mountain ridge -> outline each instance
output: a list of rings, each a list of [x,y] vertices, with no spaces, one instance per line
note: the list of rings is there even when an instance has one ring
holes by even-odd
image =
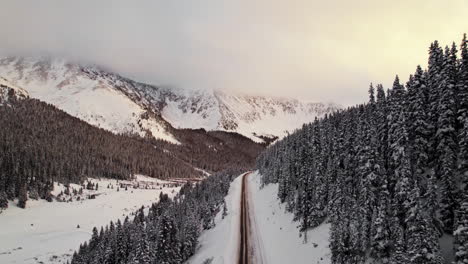
[[[171,126],[177,129],[197,129],[202,128],[208,131],[216,130],[237,132],[257,142],[264,142],[266,138],[282,137],[292,130],[327,114],[337,110],[341,107],[331,103],[320,103],[304,102],[297,99],[240,94],[217,90],[195,90],[152,85],[136,81],[106,70],[96,65],[86,66],[60,59],[37,57],[8,57],[0,59],[0,75],[14,84],[25,88],[31,96],[52,104],[67,112],[93,125],[118,133],[129,133],[144,136],[148,135],[174,143],[179,143],[171,133]]]

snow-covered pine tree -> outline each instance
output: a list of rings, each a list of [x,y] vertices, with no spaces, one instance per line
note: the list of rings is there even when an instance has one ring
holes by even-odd
[[[132,252],[131,263],[138,264],[151,264],[152,262],[150,256],[149,240],[148,242],[146,231],[142,225],[140,225],[138,229],[139,239],[136,241],[135,250]]]
[[[389,212],[390,208],[390,195],[388,191],[386,177],[382,177],[379,188],[379,198],[377,208],[377,210],[375,211],[372,223],[372,237],[371,242],[370,253],[371,257],[386,263],[391,255],[391,247],[392,245],[390,236],[389,223],[388,219],[390,218]]]
[[[410,263],[419,264],[443,264],[440,254],[440,251],[438,241],[438,232],[434,230],[429,216],[424,211],[421,205],[420,190],[418,186],[415,186],[411,191],[409,210],[405,222],[407,227],[406,234],[406,247],[408,252]]]
[[[460,128],[458,135],[459,143],[458,167],[459,173],[462,178],[466,188],[468,188],[468,43],[467,36],[465,33],[460,47],[461,58],[459,63],[458,86],[459,107],[458,110],[458,120]]]
[[[412,170],[416,177],[421,178],[428,166],[428,146],[430,138],[430,127],[428,121],[428,91],[426,83],[426,77],[421,67],[418,65],[415,73],[413,77],[407,85],[408,89],[407,104],[408,119],[407,120],[409,145],[411,149],[411,158]]]
[[[439,100],[441,93],[439,88],[442,77],[443,61],[444,61],[443,50],[439,45],[438,41],[434,41],[430,46],[429,51],[428,70],[427,79],[428,95],[429,119],[428,117],[431,134],[431,138],[429,142],[430,146],[430,161],[433,161],[437,159],[436,153],[437,143],[437,139],[436,135],[439,113],[438,108]]]
[[[468,191],[465,196],[461,206],[457,213],[457,220],[455,229],[454,233],[455,239],[455,264],[464,264],[468,263]]]
[[[438,88],[440,92],[437,109],[438,113],[436,137],[437,141],[436,149],[437,153],[436,175],[441,179],[443,195],[441,202],[441,218],[444,224],[444,230],[452,234],[454,221],[454,211],[458,208],[459,190],[456,182],[457,140],[456,127],[457,121],[456,96],[457,70],[456,47],[452,45],[452,49],[446,48],[443,63],[443,68],[441,74],[441,80]]]

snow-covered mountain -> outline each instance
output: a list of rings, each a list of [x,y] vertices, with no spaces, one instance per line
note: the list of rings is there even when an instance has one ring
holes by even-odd
[[[24,98],[28,97],[28,92],[23,89],[14,85],[5,79],[0,77],[0,104],[4,104],[2,103],[7,102],[12,98],[10,97],[20,98]]]
[[[262,141],[258,136],[276,136],[281,137],[315,118],[338,109],[337,105],[331,104],[303,102],[295,99],[290,99],[233,94],[222,91],[181,89],[150,85],[137,82],[94,66],[84,66],[61,59],[8,57],[0,59],[0,75],[14,84],[26,89],[30,96],[55,105],[68,113],[89,123],[117,133],[136,133],[143,136],[147,134],[173,142],[177,142],[171,133],[169,124],[176,128],[202,128],[206,130],[220,130],[237,132],[257,141]]]
[[[143,136],[149,133],[155,137],[176,143],[175,139],[167,130],[164,124],[153,114],[145,109],[139,104],[117,90],[114,82],[113,75],[107,75],[92,68],[69,63],[62,59],[12,58],[0,59],[0,75],[14,84],[27,90],[30,96],[54,105],[71,115],[79,118],[91,124],[116,133],[135,133]]]

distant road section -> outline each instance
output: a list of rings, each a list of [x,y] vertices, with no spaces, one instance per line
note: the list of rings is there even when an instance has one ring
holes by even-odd
[[[250,263],[249,254],[249,226],[247,202],[246,187],[246,180],[248,176],[252,172],[249,172],[245,174],[244,173],[242,181],[241,199],[240,210],[241,208],[240,219],[240,236],[239,255],[239,259],[238,264],[246,264]]]

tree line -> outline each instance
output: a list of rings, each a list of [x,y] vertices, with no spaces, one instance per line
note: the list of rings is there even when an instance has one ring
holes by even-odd
[[[444,235],[449,237],[454,251],[453,261],[457,264],[468,263],[468,43],[465,35],[459,48],[454,44],[443,49],[436,40],[430,45],[428,67],[424,71],[419,65],[406,84],[402,84],[397,76],[391,89],[385,90],[380,84],[375,87],[371,84],[369,90],[369,102],[332,113],[311,123],[268,148],[257,158],[257,165],[262,175],[263,184],[278,183],[278,198],[287,205],[287,210],[293,212],[302,232],[326,222],[331,223],[330,242],[333,263],[406,263],[437,264],[452,260],[442,258],[440,238]]]
[[[99,230],[95,227],[90,242],[84,242],[74,254],[71,261],[72,264],[116,263],[165,264],[175,264],[182,263],[195,253],[198,243],[198,238],[203,230],[213,228],[215,224],[214,219],[218,213],[227,214],[226,204],[224,199],[228,192],[231,181],[240,174],[240,170],[228,170],[213,175],[196,184],[187,183],[183,186],[178,194],[172,199],[161,193],[159,201],[150,207],[148,213],[142,208],[136,212],[133,221],[126,217],[124,221],[112,222]]]
[[[197,167],[211,173],[230,168],[248,168],[254,165],[256,156],[265,147],[244,137],[237,139],[236,135],[225,134],[218,136],[209,132],[185,131],[177,132],[177,136],[183,144],[177,145],[152,138],[144,138],[134,135],[118,135],[90,125],[50,105],[35,99],[15,97],[13,88],[8,91],[8,103],[0,104],[0,209],[8,206],[8,200],[19,199],[18,206],[25,208],[28,197],[52,200],[51,192],[53,188],[53,182],[70,183],[81,183],[89,177],[96,178],[103,177],[121,179],[130,179],[135,174],[142,174],[152,177],[163,179],[174,177],[179,178],[202,177],[203,174]],[[237,145],[229,144],[232,139]]]

